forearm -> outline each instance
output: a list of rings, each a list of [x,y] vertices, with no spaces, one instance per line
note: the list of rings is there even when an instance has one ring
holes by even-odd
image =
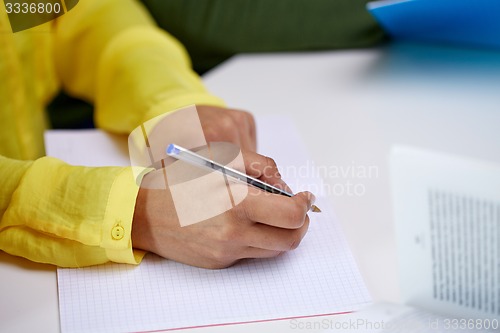
[[[189,57],[180,43],[167,33],[156,27],[146,11],[136,0],[87,1],[82,1],[70,12],[62,17],[57,24],[55,58],[56,64],[66,90],[72,94],[94,103],[96,108],[95,119],[98,126],[114,132],[128,133],[143,122],[157,115],[191,104],[224,105],[221,100],[209,94],[203,86],[199,77],[191,70]]]
[[[94,168],[70,166],[56,159],[50,158],[43,158],[33,162],[21,162],[2,158],[0,162],[0,169],[3,184],[14,166],[23,170],[14,178],[18,181],[9,181],[9,186],[0,188],[2,199],[2,213],[0,223],[0,249],[13,255],[22,256],[34,261],[54,264],[59,266],[72,267],[92,265],[112,261],[130,263],[138,263],[143,254],[139,252],[133,252],[130,238],[134,208],[138,189],[130,168],[109,167],[105,168]]]

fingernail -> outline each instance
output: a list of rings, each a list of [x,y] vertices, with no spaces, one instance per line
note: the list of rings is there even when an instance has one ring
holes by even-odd
[[[316,203],[316,199],[315,195],[309,192],[310,200],[310,206],[314,205],[315,201]]]

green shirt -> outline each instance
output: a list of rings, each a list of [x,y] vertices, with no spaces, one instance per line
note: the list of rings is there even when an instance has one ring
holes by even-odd
[[[365,7],[368,0],[200,0],[142,0],[160,26],[180,40],[187,49],[192,59],[195,70],[201,74],[237,53],[318,50],[365,47],[374,45],[384,40],[385,34]]]

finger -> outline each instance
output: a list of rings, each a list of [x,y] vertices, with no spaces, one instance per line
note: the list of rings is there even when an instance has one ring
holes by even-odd
[[[269,184],[277,187],[286,191],[291,192],[291,190],[286,183],[282,180],[281,175],[274,160],[266,156],[258,154],[254,152],[248,151],[243,152],[243,157],[245,165],[245,172],[249,175],[253,177],[257,178]]]
[[[308,192],[302,192],[297,194],[292,197],[288,197],[277,194],[272,194],[253,188],[248,188],[248,193],[240,208],[248,220],[271,226],[287,229],[296,229],[302,227],[308,212],[314,200],[314,196]]]
[[[280,251],[280,252],[293,250],[298,247],[301,241],[307,232],[309,225],[309,218],[306,216],[304,223],[300,228],[291,230],[273,227],[268,225],[260,224],[256,224],[246,232],[244,241],[250,246],[256,248],[273,251]]]

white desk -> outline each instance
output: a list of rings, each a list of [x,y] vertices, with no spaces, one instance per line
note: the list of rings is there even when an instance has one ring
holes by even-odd
[[[397,264],[389,188],[388,152],[393,143],[402,143],[500,162],[500,79],[500,54],[478,51],[464,51],[453,49],[394,45],[387,48],[305,54],[252,55],[235,57],[206,75],[205,82],[211,91],[225,99],[231,106],[244,108],[257,114],[284,113],[293,118],[306,143],[317,166],[334,166],[346,168],[352,165],[378,167],[378,177],[366,179],[327,178],[326,183],[332,187],[350,181],[364,184],[366,192],[363,196],[332,196],[331,199],[346,233],[369,289],[375,300],[399,301]],[[0,332],[23,332],[32,331],[55,332],[59,330],[55,268],[35,264],[0,253]],[[205,332],[222,332],[289,331],[289,322],[277,322],[202,329]]]
[[[408,44],[401,44],[379,49],[304,54],[240,56],[232,59],[205,76],[205,82],[212,92],[224,98],[230,106],[246,108],[256,114],[274,113],[287,114],[294,119],[316,166],[334,166],[347,168],[352,165],[377,166],[380,177],[371,179],[325,178],[331,188],[348,180],[366,185],[366,194],[362,196],[331,196],[332,202],[349,241],[371,294],[375,300],[399,301],[397,262],[390,195],[388,159],[390,147],[395,143],[405,144],[500,162],[500,53],[419,46]],[[280,135],[278,127],[275,134]]]

